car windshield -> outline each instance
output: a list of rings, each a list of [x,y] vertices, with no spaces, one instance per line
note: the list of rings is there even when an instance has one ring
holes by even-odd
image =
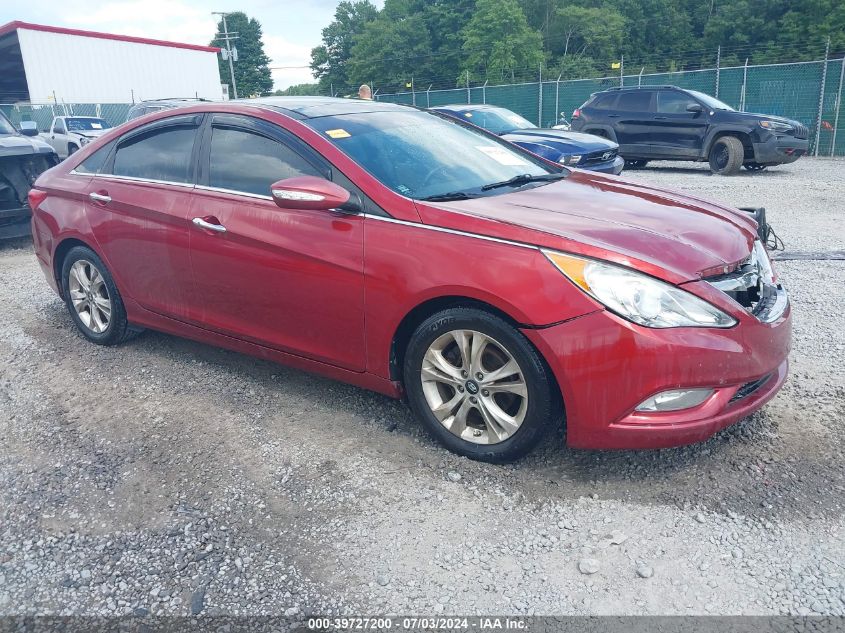
[[[459,111],[458,116],[463,119],[496,134],[502,134],[523,129],[536,128],[536,125],[519,115],[511,111],[504,108],[486,108],[475,110]]]
[[[80,117],[66,118],[66,123],[68,131],[92,131],[106,129],[112,127],[105,120],[100,118]]]
[[[14,127],[2,112],[0,112],[0,134],[9,135],[17,133]]]
[[[734,109],[726,104],[715,98],[704,93],[692,90],[687,91],[709,108],[715,110],[719,110],[734,111]]]
[[[455,194],[478,195],[496,195],[530,183],[535,179],[568,172],[546,165],[526,152],[463,125],[429,113],[410,110],[406,112],[388,111],[320,117],[304,120],[306,124],[322,134],[353,160],[391,190],[410,198],[419,199]],[[511,186],[501,186],[502,182],[515,179]],[[494,188],[481,189],[492,184],[501,185]]]

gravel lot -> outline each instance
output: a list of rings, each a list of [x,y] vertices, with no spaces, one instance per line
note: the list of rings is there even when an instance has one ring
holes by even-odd
[[[845,614],[845,261],[783,261],[777,267],[791,291],[796,318],[791,378],[779,396],[759,413],[699,446],[673,450],[607,453],[565,450],[560,436],[527,460],[505,467],[474,463],[447,453],[421,432],[402,404],[368,392],[225,351],[150,332],[117,349],[85,343],[43,278],[27,242],[0,244],[0,614],[406,614]],[[662,164],[627,176],[737,205],[762,205],[790,251],[830,251],[844,248],[845,161],[804,159],[793,165],[729,178],[710,176],[704,166]]]

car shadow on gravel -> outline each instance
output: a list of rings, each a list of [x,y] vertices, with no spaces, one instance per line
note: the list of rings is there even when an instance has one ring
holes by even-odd
[[[768,167],[762,171],[752,172],[742,168],[738,173],[728,176],[720,176],[711,172],[707,163],[691,163],[689,167],[685,167],[674,165],[650,165],[636,169],[628,169],[623,171],[621,175],[622,177],[638,172],[650,172],[658,174],[696,174],[704,176],[712,176],[722,178],[772,178],[781,175],[788,175],[788,172],[776,168]]]

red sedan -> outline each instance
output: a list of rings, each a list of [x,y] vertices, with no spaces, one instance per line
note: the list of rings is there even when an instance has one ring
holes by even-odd
[[[142,117],[113,130],[41,176],[30,194],[36,254],[50,285],[59,293],[82,334],[97,344],[113,345],[146,327],[292,365],[408,401],[419,420],[449,449],[477,460],[515,460],[538,443],[549,428],[565,422],[569,446],[588,448],[659,448],[700,441],[759,408],[774,396],[785,380],[790,339],[790,308],[752,219],[735,210],[667,191],[549,163],[496,137],[429,113],[398,105],[323,98],[276,98],[233,103],[208,103]]]

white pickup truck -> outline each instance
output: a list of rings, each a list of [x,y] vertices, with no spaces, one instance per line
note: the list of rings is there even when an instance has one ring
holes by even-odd
[[[112,126],[102,118],[85,116],[57,116],[52,121],[49,132],[39,134],[42,138],[54,148],[59,157],[63,160],[89,142],[103,134]]]

